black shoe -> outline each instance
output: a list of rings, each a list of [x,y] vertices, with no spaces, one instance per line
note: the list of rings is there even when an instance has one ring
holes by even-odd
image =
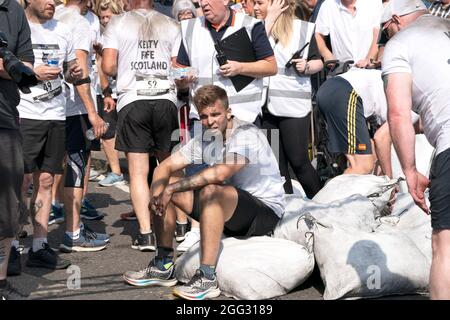
[[[7,276],[17,276],[21,274],[21,256],[18,250],[13,246],[12,246],[10,250],[10,254],[8,263],[7,272]]]
[[[175,235],[177,243],[178,242],[180,242],[184,241],[186,233],[189,231],[189,223],[181,224],[177,222],[176,225],[176,230]]]
[[[143,252],[150,251],[155,251],[156,249],[156,245],[155,247],[156,240],[153,232],[150,233],[146,234],[144,234],[138,233],[137,237],[138,238],[133,241],[132,248]]]
[[[23,300],[27,298],[18,292],[13,288],[12,288],[8,282],[6,282],[6,286],[0,288],[0,301],[5,300]]]
[[[23,230],[22,231],[18,233],[18,237],[21,238],[26,238],[28,235],[27,231]]]
[[[37,252],[33,252],[31,247],[30,251],[29,249],[27,264],[28,267],[34,267],[45,268],[54,270],[59,269],[64,269],[71,265],[71,261],[61,259],[50,247],[47,243],[43,243],[43,249],[38,250]]]

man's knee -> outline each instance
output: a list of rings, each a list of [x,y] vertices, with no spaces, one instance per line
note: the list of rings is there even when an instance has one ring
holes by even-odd
[[[222,187],[219,186],[214,184],[210,184],[205,186],[200,190],[199,197],[201,203],[204,203],[209,202],[212,200],[218,199],[220,196],[222,191]]]
[[[54,178],[52,174],[46,172],[42,172],[39,176],[39,187],[45,189],[51,189],[54,182]]]
[[[435,230],[433,231],[432,240],[432,248],[433,258],[440,257],[438,258],[450,259],[450,229],[445,229],[441,230]]]

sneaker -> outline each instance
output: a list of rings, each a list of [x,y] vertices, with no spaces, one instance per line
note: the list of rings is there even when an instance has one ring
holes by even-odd
[[[97,179],[101,174],[101,173],[92,168],[90,168],[89,181],[96,181]]]
[[[54,270],[59,269],[65,269],[71,265],[71,261],[61,259],[56,253],[47,243],[43,243],[43,248],[35,252],[34,252],[31,247],[28,253],[27,267],[34,267],[45,268]]]
[[[134,211],[132,211],[130,212],[121,213],[120,215],[120,219],[130,221],[137,220],[137,219],[136,215]]]
[[[152,260],[148,266],[144,269],[136,272],[134,271],[128,271],[123,274],[123,279],[128,283],[134,286],[163,286],[168,287],[176,285],[177,280],[174,276],[174,266],[173,261],[165,265],[166,270],[164,271],[159,270],[154,264],[154,260]]]
[[[86,237],[84,232],[80,232],[80,236],[77,240],[73,240],[70,236],[65,233],[63,239],[62,243],[60,245],[60,251],[65,253],[76,252],[93,252],[103,250],[108,245],[104,240],[94,239],[90,237]]]
[[[11,287],[11,285],[7,282],[5,287],[1,288],[0,289],[0,301],[5,300],[23,300],[27,298],[18,292],[18,291]]]
[[[19,238],[26,238],[28,235],[27,231],[23,230],[19,232],[18,235]]]
[[[64,209],[63,207],[59,207],[52,204],[51,206],[51,210],[49,218],[48,225],[51,225],[56,223],[59,224],[63,222],[64,222]]]
[[[21,274],[21,256],[19,251],[13,246],[11,246],[7,269],[7,276],[17,276]]]
[[[32,196],[34,188],[34,187],[33,183],[31,183],[28,188],[27,191],[27,196]]]
[[[191,300],[203,300],[207,298],[214,298],[220,296],[221,292],[218,286],[217,277],[212,280],[206,278],[201,270],[197,269],[195,274],[191,280],[187,284],[180,286],[176,287],[173,291],[174,295],[184,299]]]
[[[185,252],[194,245],[200,241],[200,230],[196,229],[195,229],[186,233],[184,241],[178,245],[177,250],[177,252]]]
[[[179,242],[184,241],[185,239],[186,234],[188,231],[189,223],[181,224],[177,222],[176,223],[176,229],[175,233],[176,241]]]
[[[118,175],[112,172],[109,172],[106,177],[97,183],[101,186],[106,187],[117,185],[121,185],[125,184],[125,181],[123,175],[124,174]]]
[[[83,218],[89,220],[99,220],[103,219],[104,215],[98,212],[96,208],[92,206],[86,198],[82,201],[80,213],[81,218]]]
[[[89,238],[96,240],[104,241],[106,243],[110,241],[110,235],[108,234],[99,233],[95,232],[86,225],[84,223],[84,226],[82,230],[81,231],[84,237]]]
[[[153,232],[151,232],[147,234],[142,234],[139,232],[136,239],[133,241],[132,248],[133,249],[139,250],[143,252],[151,251],[155,251],[156,249],[156,244],[155,246],[156,241],[155,236]]]

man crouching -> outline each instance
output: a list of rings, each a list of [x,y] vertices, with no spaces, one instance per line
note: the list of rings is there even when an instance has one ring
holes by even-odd
[[[192,279],[186,285],[175,287],[173,294],[185,299],[198,300],[217,297],[220,293],[215,272],[222,232],[227,236],[260,236],[270,234],[284,211],[283,184],[276,159],[263,133],[255,125],[240,120],[232,116],[229,106],[226,91],[217,86],[207,85],[198,89],[194,97],[194,103],[199,113],[204,132],[190,140],[185,146],[165,160],[155,170],[151,189],[152,199],[150,205],[151,211],[155,216],[154,224],[156,232],[157,250],[155,258],[151,260],[148,267],[138,272],[129,271],[124,274],[125,281],[136,286],[147,286],[152,285],[175,286],[172,242],[176,223],[175,207],[179,208],[195,220],[200,221],[201,241],[201,265]],[[209,164],[207,168],[187,178],[182,178],[181,170],[190,165],[202,163]]]

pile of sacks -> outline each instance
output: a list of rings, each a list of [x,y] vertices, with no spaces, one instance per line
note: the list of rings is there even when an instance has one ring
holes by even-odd
[[[424,214],[414,203],[408,194],[399,194],[392,213],[388,216],[381,216],[391,198],[392,189],[400,184],[398,179],[369,175],[341,175],[329,181],[311,201],[300,195],[286,195],[286,211],[276,228],[272,237],[255,237],[244,240],[235,238],[222,239],[217,269],[217,274],[219,286],[225,295],[238,299],[266,299],[283,295],[302,284],[311,274],[316,263],[325,286],[324,299],[357,298],[373,298],[388,295],[419,293],[427,291],[429,271],[431,263],[431,230],[430,217]],[[176,277],[183,282],[188,282],[200,264],[200,248],[197,244],[176,261]]]

